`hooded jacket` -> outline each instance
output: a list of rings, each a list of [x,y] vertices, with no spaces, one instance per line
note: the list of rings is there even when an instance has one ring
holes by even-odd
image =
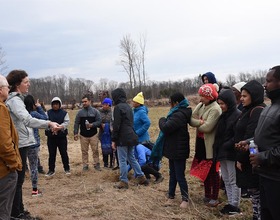
[[[47,129],[45,132],[46,136],[50,137],[48,138],[53,138],[66,137],[68,133],[67,126],[69,125],[70,121],[69,115],[68,114],[65,110],[61,109],[62,103],[60,98],[58,97],[54,97],[51,102],[51,106],[53,103],[54,102],[58,102],[59,104],[59,109],[57,110],[51,109],[47,111],[48,117],[51,121],[56,122],[60,125],[61,125],[65,128],[63,130],[59,130],[56,135],[52,133],[51,130]]]
[[[255,80],[250,81],[241,88],[241,91],[246,90],[250,94],[251,98],[251,104],[248,106],[244,106],[241,114],[236,124],[235,130],[235,134],[234,138],[236,144],[237,143],[242,140],[247,140],[245,139],[253,138],[255,130],[257,126],[260,115],[265,105],[263,102],[264,100],[264,89],[262,85]],[[238,168],[236,173],[237,177],[237,183],[238,187],[246,187],[251,188],[258,187],[258,176],[252,173],[252,167],[249,160],[249,152],[237,151],[237,155],[236,160],[242,164],[242,172]]]
[[[14,92],[10,93],[7,100],[6,99],[6,104],[10,111],[11,117],[18,132],[19,138],[19,148],[24,147],[30,146],[36,144],[35,138],[34,137],[34,133],[32,128],[44,128],[44,129],[48,128],[49,121],[33,118],[26,109],[25,106],[24,101],[24,97],[18,93],[17,92]]]
[[[255,131],[254,140],[258,147],[259,151],[258,158],[260,162],[260,166],[255,169],[254,171],[263,177],[274,180],[279,182],[280,180],[280,134],[280,125],[279,127],[280,119],[280,89],[272,91],[268,95],[271,100],[271,105],[266,107],[262,112],[259,119],[258,125]]]
[[[138,136],[138,140],[140,143],[145,141],[149,141],[150,139],[150,137],[148,131],[149,128],[151,123],[149,118],[148,115],[148,110],[146,106],[142,105],[138,106],[140,107],[134,108],[133,113],[134,111],[134,128],[137,135]]]
[[[112,141],[116,143],[116,146],[129,146],[127,147],[136,146],[138,143],[138,138],[134,130],[133,125],[133,112],[131,108],[126,102],[126,96],[125,92],[122,88],[118,88],[114,90],[113,90],[111,94],[112,94],[112,98],[115,105],[113,115],[113,124]]]
[[[214,159],[217,161],[227,160],[234,161],[236,160],[236,156],[234,136],[234,129],[236,122],[238,119],[241,113],[242,112],[237,109],[235,95],[231,89],[223,89],[220,93],[218,97],[218,100],[220,100],[224,102],[227,106],[227,111],[222,113],[217,124],[217,128],[213,148],[214,155]]]
[[[203,79],[205,75],[207,77],[208,81],[208,83],[215,84],[213,83],[217,83],[215,76],[212,72],[206,72],[208,73],[204,73],[201,77],[203,83],[204,83]]]

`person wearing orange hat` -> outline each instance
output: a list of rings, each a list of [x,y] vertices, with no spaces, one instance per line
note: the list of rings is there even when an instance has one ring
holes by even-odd
[[[191,175],[196,176],[204,182],[204,186],[205,196],[203,200],[207,206],[214,207],[219,204],[218,198],[219,188],[219,173],[216,167],[216,163],[213,160],[213,145],[215,137],[216,129],[216,125],[222,112],[220,107],[216,101],[218,97],[218,93],[214,85],[210,83],[202,85],[199,89],[198,93],[200,96],[200,102],[195,108],[193,112],[190,125],[197,128],[197,132],[195,148],[195,155],[194,160],[192,164],[191,171]],[[205,171],[202,174],[201,170]]]

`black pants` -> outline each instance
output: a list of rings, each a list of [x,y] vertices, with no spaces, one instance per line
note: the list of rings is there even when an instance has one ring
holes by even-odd
[[[260,190],[261,210],[261,219],[264,220],[278,220],[280,215],[279,201],[280,199],[280,181],[276,181],[272,180],[262,177],[260,177]]]
[[[157,178],[161,175],[157,170],[152,167],[152,165],[146,164],[142,166],[141,165],[141,170],[143,171],[146,178],[149,179],[151,178],[150,174],[151,174]]]
[[[113,153],[109,154],[103,154],[103,157],[104,167],[108,167],[109,163],[108,165],[109,156],[110,158],[110,167],[114,166],[113,165]]]
[[[24,208],[22,194],[22,188],[25,178],[25,174],[27,155],[29,147],[23,147],[18,149],[21,157],[22,163],[22,171],[17,171],[18,173],[18,177],[17,182],[15,195],[14,197],[12,209],[11,216],[15,218],[19,216],[20,214],[24,212]]]
[[[57,148],[58,148],[60,153],[63,165],[65,171],[69,171],[70,170],[68,153],[67,152],[67,138],[65,137],[61,137],[49,138],[48,136],[47,142],[49,154],[49,171],[55,171],[55,164],[56,160]]]

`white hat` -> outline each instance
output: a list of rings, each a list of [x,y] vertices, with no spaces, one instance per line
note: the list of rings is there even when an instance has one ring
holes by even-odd
[[[241,94],[241,88],[247,83],[245,82],[241,82],[234,84],[232,87],[239,91]]]

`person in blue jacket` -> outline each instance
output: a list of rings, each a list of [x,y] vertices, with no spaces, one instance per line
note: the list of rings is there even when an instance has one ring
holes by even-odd
[[[154,183],[156,184],[162,182],[164,178],[160,172],[159,171],[159,165],[155,167],[151,160],[151,155],[152,151],[147,147],[141,144],[139,144],[135,147],[134,154],[136,159],[141,167],[141,169],[146,177],[146,179],[150,181],[151,179],[150,173],[151,174],[155,177],[155,179]],[[131,167],[128,163],[128,171],[132,170],[131,169]]]
[[[148,115],[148,109],[144,104],[144,97],[142,92],[139,92],[133,99],[133,104],[132,104],[134,108],[134,129],[138,137],[138,142],[141,143],[145,142],[150,140],[150,137],[148,131],[149,128],[151,123],[149,118]]]

